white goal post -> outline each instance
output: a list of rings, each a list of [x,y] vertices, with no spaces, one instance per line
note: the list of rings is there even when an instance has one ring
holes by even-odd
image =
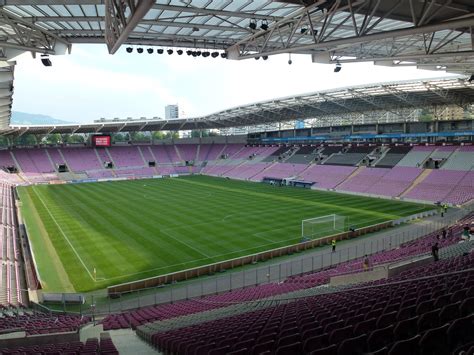
[[[301,237],[303,238],[312,239],[318,237],[325,236],[342,232],[346,231],[346,216],[339,215],[335,214],[330,215],[318,217],[302,220],[301,229]]]

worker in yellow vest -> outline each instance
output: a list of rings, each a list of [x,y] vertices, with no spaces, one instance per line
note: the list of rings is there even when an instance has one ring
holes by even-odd
[[[336,240],[334,239],[333,238],[331,242],[332,248],[332,252],[335,252],[336,248]]]

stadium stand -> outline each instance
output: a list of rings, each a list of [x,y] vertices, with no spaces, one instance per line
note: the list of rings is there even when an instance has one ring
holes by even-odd
[[[473,273],[469,268],[474,264],[474,252],[454,257],[404,272],[392,278],[351,288],[296,300],[252,312],[201,323],[190,327],[179,327],[171,330],[161,329],[153,323],[140,327],[137,333],[161,351],[187,354],[193,351],[219,354],[233,351],[259,354],[267,351],[277,354],[306,353],[317,354],[361,354],[386,348],[386,353],[395,354],[404,341],[411,339],[421,354],[447,354],[460,345],[468,344],[473,337],[468,330],[460,332],[457,322],[472,326],[473,296]],[[466,293],[465,299],[459,300],[455,294],[459,289]]]
[[[0,306],[7,307],[14,307],[24,305],[24,290],[23,267],[20,252],[18,236],[18,226],[13,199],[13,190],[11,186],[7,184],[0,184],[1,193],[0,210],[1,215],[0,236],[0,261],[1,265],[0,282]]]
[[[378,167],[383,168],[391,168],[398,164],[403,158],[412,148],[412,147],[401,146],[397,146],[395,147],[391,147],[382,159],[378,161],[379,162],[375,165]]]
[[[440,201],[448,201],[450,198],[450,194],[466,175],[466,171],[436,170],[432,170],[430,174],[421,182],[405,195],[405,197],[420,200],[431,201],[435,202]]]
[[[41,149],[19,149],[14,151],[14,155],[16,159],[20,166],[20,170],[24,173],[30,173],[37,174],[54,172],[54,169],[51,163],[46,154],[45,150]]]
[[[117,146],[112,149],[108,150],[117,168],[138,167],[143,167],[145,163],[142,158],[139,151],[137,146],[131,146],[123,147]]]
[[[378,195],[396,197],[403,193],[415,180],[421,173],[422,169],[411,167],[403,167],[395,166],[387,173],[383,177],[383,179],[381,179],[366,190],[367,193]]]
[[[473,146],[392,146],[385,152],[373,146],[357,146],[346,148],[342,146],[304,146],[300,147],[254,146],[239,144],[188,144],[164,145],[114,146],[104,149],[93,149],[85,147],[71,147],[5,150],[0,152],[0,165],[4,167],[0,172],[0,180],[14,184],[38,183],[61,179],[150,177],[156,175],[184,174],[195,173],[246,180],[259,181],[265,177],[284,178],[293,178],[315,183],[314,188],[329,189],[390,197],[399,197],[422,201],[436,202],[441,201],[454,204],[463,204],[472,200],[472,174],[466,174],[474,169]],[[374,168],[354,167],[376,150],[381,157]],[[61,176],[54,171],[58,164],[66,164],[71,172]],[[435,160],[442,162],[439,169],[422,169],[422,165],[428,165]],[[111,160],[115,165],[113,169],[106,169],[102,164]],[[197,159],[192,167],[184,166],[184,160]],[[19,174],[6,172],[5,167],[17,167]],[[155,162],[155,166],[148,167],[149,162]]]
[[[359,147],[353,147],[349,148],[346,152],[341,152],[334,154],[327,159],[324,163],[326,165],[335,165],[354,166],[361,162],[363,158],[367,156],[371,152],[374,150],[374,147],[368,147],[363,146]],[[325,148],[324,153],[327,152]]]
[[[282,163],[280,164],[273,164],[262,172],[259,173],[251,178],[251,180],[256,181],[261,181],[264,177],[279,178],[283,179],[285,178],[294,177],[300,174],[302,170],[306,169],[306,165],[300,164],[296,164]]]
[[[320,165],[313,165],[306,169],[300,174],[299,178],[305,181],[316,182],[315,187],[320,188],[329,189],[333,189],[339,184],[343,182],[347,177],[351,175],[356,168],[354,167],[342,166]]]
[[[365,192],[378,182],[384,179],[385,175],[389,173],[391,169],[375,168],[359,168],[362,170],[357,174],[352,176],[347,179],[341,184],[339,185],[338,190],[344,191],[361,192]]]
[[[441,169],[452,170],[474,170],[474,146],[464,146],[459,148],[455,151],[454,151],[447,161],[442,165]]]
[[[13,348],[0,348],[0,354],[45,354],[99,354],[118,355],[119,353],[112,340],[109,335],[109,337],[100,338],[100,342],[97,338],[90,338],[83,342],[79,341],[71,342],[66,342],[46,344],[25,346]]]
[[[89,170],[97,170],[103,168],[102,164],[99,160],[97,155],[95,149],[89,148],[61,148],[60,150],[62,154],[65,159],[66,163],[71,170],[77,172],[83,172]]]
[[[317,153],[316,152],[318,148],[313,146],[301,146],[298,151],[288,159],[286,161],[287,163],[298,164],[308,164],[310,163],[317,158],[319,154]]]
[[[435,147],[429,146],[415,146],[401,159],[397,165],[398,166],[421,167],[424,162],[430,155],[433,151]]]
[[[192,161],[196,160],[198,146],[195,144],[183,144],[179,145],[175,145],[175,146],[179,151],[180,157],[181,155],[182,160],[188,161]]]
[[[35,312],[34,313],[25,310],[22,314],[10,314],[4,311],[0,319],[0,330],[6,330],[25,331],[28,335],[53,333],[73,331],[77,331],[79,327],[89,322],[91,320],[87,317],[60,314],[54,315],[50,315],[45,313]]]

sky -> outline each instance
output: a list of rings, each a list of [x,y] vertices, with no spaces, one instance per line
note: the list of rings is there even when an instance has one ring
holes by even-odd
[[[124,46],[114,55],[109,55],[105,45],[74,45],[71,55],[51,57],[52,67],[43,66],[39,58],[33,59],[30,53],[26,53],[16,59],[13,110],[47,115],[71,122],[86,123],[103,117],[108,119],[118,118],[164,117],[164,107],[168,104],[179,104],[180,114],[186,117],[202,116],[233,107],[270,99],[342,87],[390,81],[432,78],[446,76],[443,72],[418,70],[413,67],[397,68],[376,66],[371,63],[344,64],[340,73],[333,73],[334,65],[314,64],[308,55],[292,55],[292,65],[288,64],[288,54],[269,57],[267,61],[250,59],[241,61],[233,61],[220,58],[193,57],[153,53],[127,53]]]

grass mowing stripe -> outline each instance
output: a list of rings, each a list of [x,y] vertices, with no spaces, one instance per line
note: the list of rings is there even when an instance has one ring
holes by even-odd
[[[56,220],[56,219],[51,212],[48,207],[44,202],[42,198],[35,189],[33,186],[33,190],[38,197],[41,202],[46,210],[49,214],[51,218],[57,226],[60,231],[67,242],[87,272],[91,279],[95,281],[95,279],[85,264],[81,257],[78,253],[65,233],[59,224]]]

